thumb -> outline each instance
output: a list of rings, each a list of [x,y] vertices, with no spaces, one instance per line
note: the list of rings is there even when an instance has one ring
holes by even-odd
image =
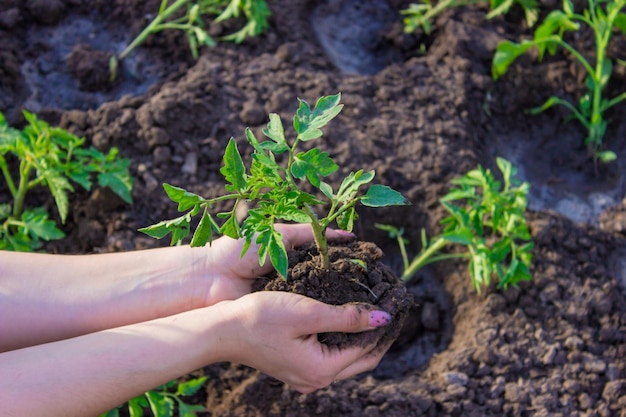
[[[363,303],[355,303],[338,306],[325,305],[316,318],[315,333],[335,332],[356,333],[372,330],[379,327],[385,326],[391,322],[392,318],[390,314],[384,311],[376,309],[371,305]]]

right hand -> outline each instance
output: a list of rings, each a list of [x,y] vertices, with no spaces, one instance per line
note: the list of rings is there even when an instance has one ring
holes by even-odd
[[[227,326],[229,335],[224,339],[228,360],[255,368],[286,383],[301,392],[306,393],[325,387],[335,381],[348,378],[376,367],[387,349],[376,347],[377,340],[369,346],[341,349],[328,347],[318,341],[316,334],[326,332],[340,332],[355,333],[367,331],[389,323],[390,318],[388,314],[363,305],[332,306],[304,296],[285,292],[263,291],[250,294],[233,301],[227,301],[225,306],[233,318]]]

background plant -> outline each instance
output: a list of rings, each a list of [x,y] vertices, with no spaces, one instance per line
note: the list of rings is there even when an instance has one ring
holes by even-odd
[[[446,10],[451,8],[465,6],[473,4],[488,4],[490,9],[489,13],[485,16],[489,19],[508,13],[512,6],[517,5],[523,9],[528,27],[532,27],[536,22],[538,18],[539,10],[538,3],[534,0],[440,0],[435,4],[430,0],[423,0],[419,3],[411,3],[407,9],[400,11],[405,16],[404,24],[406,33],[414,33],[419,27],[428,35],[431,31],[431,23],[434,18]]]
[[[389,232],[391,237],[398,241],[404,266],[402,280],[409,280],[424,266],[434,262],[452,258],[463,258],[468,259],[473,288],[479,293],[483,287],[490,287],[494,277],[498,288],[504,288],[532,278],[529,269],[531,265],[533,245],[524,215],[527,205],[527,197],[529,186],[528,182],[519,183],[513,178],[516,172],[511,163],[502,158],[497,158],[497,164],[503,176],[503,183],[497,180],[491,171],[480,166],[461,177],[450,181],[456,186],[441,199],[442,204],[450,214],[439,222],[445,227],[442,234],[429,240],[422,230],[422,250],[409,262],[406,249],[406,241],[403,237],[403,230],[389,225],[376,225],[381,229]],[[451,244],[463,245],[466,251],[462,253],[443,253],[442,249]]]
[[[564,99],[552,95],[542,106],[531,109],[531,114],[538,114],[556,105],[563,105],[571,112],[571,116],[579,121],[587,131],[585,142],[595,161],[609,162],[617,157],[614,152],[601,149],[608,122],[603,116],[607,110],[626,99],[626,91],[610,99],[603,98],[603,91],[609,83],[613,69],[613,62],[607,55],[607,50],[613,32],[617,29],[626,35],[626,14],[620,11],[626,6],[626,0],[613,0],[607,1],[589,0],[587,8],[581,13],[575,13],[572,0],[563,0],[563,10],[555,10],[548,14],[539,27],[535,30],[533,39],[516,43],[509,41],[501,42],[498,46],[493,60],[492,69],[493,78],[497,79],[506,73],[510,65],[520,56],[532,48],[537,47],[539,62],[547,52],[552,55],[556,54],[558,47],[562,47],[574,57],[583,67],[587,74],[585,84],[587,91],[580,99],[577,107]],[[592,29],[596,50],[590,55],[595,57],[595,63],[590,62],[583,54],[564,39],[565,32],[578,31],[582,28],[580,22]],[[626,63],[618,61],[622,66]]]
[[[200,46],[205,45],[211,47],[215,46],[215,40],[209,35],[204,17],[209,16],[215,16],[212,23],[218,23],[243,16],[246,20],[245,25],[236,32],[221,38],[226,41],[242,42],[248,37],[254,37],[263,32],[268,26],[267,19],[270,15],[270,11],[265,0],[176,0],[170,4],[170,0],[162,0],[157,15],[127,47],[117,56],[112,56],[110,62],[111,75],[112,79],[116,78],[119,63],[151,35],[166,30],[179,30],[185,32],[193,58],[198,59],[198,50]]]
[[[375,175],[374,171],[359,170],[348,175],[336,191],[322,179],[336,172],[339,168],[328,154],[315,147],[305,151],[298,151],[300,144],[321,138],[323,134],[321,128],[338,115],[342,107],[339,94],[319,98],[313,110],[305,100],[299,100],[299,107],[293,119],[295,139],[288,143],[281,119],[277,114],[270,114],[269,122],[263,132],[268,140],[259,141],[248,127],[245,132],[246,139],[253,149],[250,170],[246,169],[235,140],[231,138],[225,150],[221,172],[228,184],[225,188],[228,193],[219,197],[207,199],[181,188],[164,183],[165,190],[171,200],[178,203],[178,210],[186,213],[175,219],[167,220],[140,230],[156,238],[162,238],[171,233],[171,243],[176,245],[190,233],[190,225],[193,217],[199,215],[200,219],[191,241],[191,246],[201,246],[211,242],[215,232],[237,239],[244,238],[245,242],[242,254],[246,252],[253,240],[259,245],[258,258],[261,264],[269,257],[272,264],[281,276],[286,279],[288,266],[287,253],[282,240],[282,236],[274,227],[276,220],[311,224],[315,242],[320,252],[321,268],[329,268],[328,250],[325,229],[334,222],[343,230],[351,231],[357,218],[355,206],[360,203],[366,206],[377,207],[406,204],[405,198],[398,192],[384,185],[371,185],[365,194],[358,195],[360,187],[370,183]],[[231,210],[216,214],[224,222],[220,227],[210,211],[215,204],[226,200],[235,201]],[[252,207],[242,225],[239,224],[235,213],[242,201]],[[328,205],[325,217],[319,218],[313,207]],[[317,196],[304,190],[310,185],[319,192]],[[282,157],[282,164],[277,161]]]
[[[195,417],[197,411],[206,411],[204,406],[187,404],[182,397],[188,397],[193,395],[200,390],[208,377],[204,376],[183,382],[171,381],[132,399],[127,403],[99,416],[102,417],[120,417],[120,409],[127,408],[129,417],[142,417],[147,409],[150,409],[154,417],[172,417],[176,415],[180,417]]]
[[[125,201],[131,203],[132,180],[128,171],[130,160],[119,158],[117,149],[113,148],[106,155],[92,147],[84,148],[85,140],[77,137],[63,129],[50,126],[31,113],[25,111],[24,116],[28,124],[22,131],[8,126],[4,115],[0,112],[0,168],[13,202],[0,204],[0,250],[31,251],[41,247],[41,240],[52,240],[64,237],[55,220],[50,219],[49,214],[43,207],[27,207],[25,198],[29,192],[37,187],[47,187],[53,196],[61,222],[65,222],[69,209],[69,193],[74,191],[74,183],[87,190],[91,189],[94,175],[100,187],[108,187]],[[17,163],[17,174],[15,178],[10,168],[10,161]]]

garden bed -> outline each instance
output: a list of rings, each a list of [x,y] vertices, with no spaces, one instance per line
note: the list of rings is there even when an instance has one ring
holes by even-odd
[[[581,93],[580,70],[561,54],[538,63],[530,58],[521,60],[497,83],[491,79],[491,60],[498,41],[519,38],[525,29],[522,13],[487,21],[482,7],[454,9],[436,19],[431,36],[403,34],[399,11],[410,2],[272,0],[269,31],[240,45],[222,43],[203,51],[198,61],[191,60],[183,35],[164,32],[153,37],[140,49],[117,85],[85,88],[66,64],[68,54],[87,61],[74,67],[90,72],[91,52],[118,52],[158,8],[159,1],[0,1],[0,109],[15,126],[23,122],[19,111],[24,107],[82,137],[103,151],[114,145],[130,160],[135,183],[131,206],[106,191],[78,192],[72,198],[65,239],[45,246],[50,253],[87,253],[135,250],[166,244],[139,233],[137,229],[177,214],[160,186],[165,181],[205,196],[216,196],[224,184],[220,174],[221,152],[231,135],[241,142],[247,125],[259,134],[271,111],[288,120],[295,111],[298,96],[310,102],[321,96],[341,92],[344,110],[326,131],[321,147],[333,156],[343,173],[362,168],[377,170],[377,181],[402,192],[412,205],[361,211],[356,232],[361,240],[374,241],[387,254],[383,260],[397,270],[400,264],[395,243],[372,225],[376,222],[405,228],[411,254],[417,253],[422,227],[431,235],[440,232],[439,220],[446,214],[438,200],[449,190],[449,181],[480,164],[495,170],[495,155],[508,158],[531,185],[529,223],[535,246],[531,281],[507,290],[474,294],[466,267],[460,260],[434,264],[407,284],[417,302],[407,328],[376,370],[305,395],[251,369],[222,363],[198,371],[209,376],[205,392],[194,400],[207,404],[206,416],[548,416],[624,416],[626,407],[626,302],[623,282],[626,277],[626,208],[623,203],[626,148],[626,104],[612,109],[605,143],[619,158],[596,172],[582,145],[584,133],[576,122],[564,123],[567,113],[554,109],[535,117],[523,112],[555,94],[574,99]],[[85,33],[75,42],[88,45],[78,50],[67,40],[74,23]],[[623,92],[626,74],[621,66],[609,87]],[[623,60],[626,43],[622,39],[612,51]],[[34,204],[51,204],[51,198],[42,193]]]

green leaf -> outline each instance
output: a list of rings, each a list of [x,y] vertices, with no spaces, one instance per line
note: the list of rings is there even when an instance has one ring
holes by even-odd
[[[269,241],[269,252],[270,260],[272,264],[280,276],[285,280],[287,280],[288,266],[288,260],[287,251],[285,246],[283,242],[282,234],[272,228],[271,231],[271,237]]]
[[[67,193],[69,191],[73,191],[73,188],[67,179],[54,170],[47,170],[40,174],[44,179],[53,196],[62,221],[64,224],[67,217],[69,209],[69,201]]]
[[[191,218],[190,212],[184,215],[174,219],[166,220],[150,226],[138,229],[139,231],[157,239],[160,239],[166,236],[172,232],[172,236],[170,244],[174,245],[181,241],[189,234]]]
[[[617,155],[612,151],[600,151],[595,154],[598,159],[603,163],[607,163],[613,161],[617,159]]]
[[[363,205],[371,207],[381,207],[388,206],[405,205],[408,203],[405,197],[400,193],[387,186],[375,184],[370,187],[365,195],[360,200]]]
[[[182,188],[171,185],[167,183],[163,183],[163,187],[169,198],[174,202],[178,203],[178,211],[185,211],[191,208],[196,206],[205,201],[202,197],[196,194],[190,192]]]
[[[626,13],[624,13],[620,12],[616,17],[614,21],[614,26],[621,31],[623,35],[626,35]]]
[[[338,225],[341,229],[349,232],[353,231],[354,224],[358,217],[356,211],[353,206],[347,210],[343,212],[338,216],[336,221]]]
[[[275,146],[268,148],[266,148],[278,154],[288,150],[289,148],[286,142],[283,125],[279,115],[272,113],[269,116],[270,120],[266,128],[263,129],[263,134],[275,142]]]
[[[474,237],[471,231],[466,228],[464,228],[457,231],[444,233],[442,236],[442,238],[449,242],[454,243],[465,245],[469,245],[473,242]]]
[[[233,239],[240,239],[240,228],[235,215],[233,211],[227,219],[220,229],[220,233]]]
[[[106,172],[98,174],[98,184],[103,187],[108,187],[116,194],[126,202],[132,205],[132,197],[131,193],[132,189],[133,181],[126,171],[117,171],[113,172]]]
[[[207,376],[197,378],[193,379],[180,383],[177,388],[176,395],[189,396],[194,395],[203,386],[207,379]]]
[[[510,65],[520,56],[534,46],[534,43],[525,41],[519,44],[506,40],[498,44],[492,62],[492,78],[496,80],[506,73]]]
[[[331,120],[339,114],[343,107],[339,102],[342,94],[340,94],[322,97],[318,100],[313,110],[306,101],[299,99],[300,104],[295,116],[293,124],[299,140],[307,141],[318,138],[323,134],[319,129],[327,124]]]
[[[293,176],[299,179],[303,179],[305,175],[314,186],[319,188],[321,184],[320,177],[328,176],[337,171],[338,167],[330,157],[328,153],[320,151],[318,148],[314,148],[304,153],[302,152],[295,155],[291,170]]]
[[[247,183],[245,167],[241,156],[237,148],[236,142],[232,137],[229,141],[224,154],[223,161],[224,164],[220,171],[226,180],[231,184],[224,187],[229,191],[243,193],[247,190]]]
[[[375,175],[374,171],[365,172],[362,170],[356,172],[352,172],[346,177],[345,177],[340,186],[336,196],[337,202],[342,203],[350,200],[354,198],[359,188],[363,185],[368,183],[372,181]]]
[[[193,235],[190,245],[192,247],[200,247],[204,246],[208,243],[212,243],[213,239],[213,230],[219,231],[219,228],[209,213],[206,207],[202,215],[199,223]]]
[[[179,417],[195,417],[197,416],[196,412],[208,411],[206,409],[206,408],[200,405],[193,405],[187,404],[183,402],[179,402],[178,405],[178,413]]]
[[[22,216],[22,220],[25,224],[25,228],[26,232],[32,235],[45,240],[56,240],[64,238],[65,234],[59,229],[54,221],[48,218],[48,213],[42,208],[25,210]]]
[[[573,2],[570,0],[563,0],[563,9],[567,16],[571,18],[574,14],[575,13],[574,8]]]
[[[144,407],[150,406],[144,393],[139,396],[132,399],[128,401],[128,409],[130,417],[143,417],[144,413]]]
[[[333,201],[334,197],[332,186],[322,181],[320,181],[319,190],[320,188],[321,192],[329,199]]]
[[[153,413],[155,417],[173,417],[174,408],[174,404],[173,400],[165,396],[160,393],[153,391],[149,391],[144,394],[149,401],[150,408]]]

